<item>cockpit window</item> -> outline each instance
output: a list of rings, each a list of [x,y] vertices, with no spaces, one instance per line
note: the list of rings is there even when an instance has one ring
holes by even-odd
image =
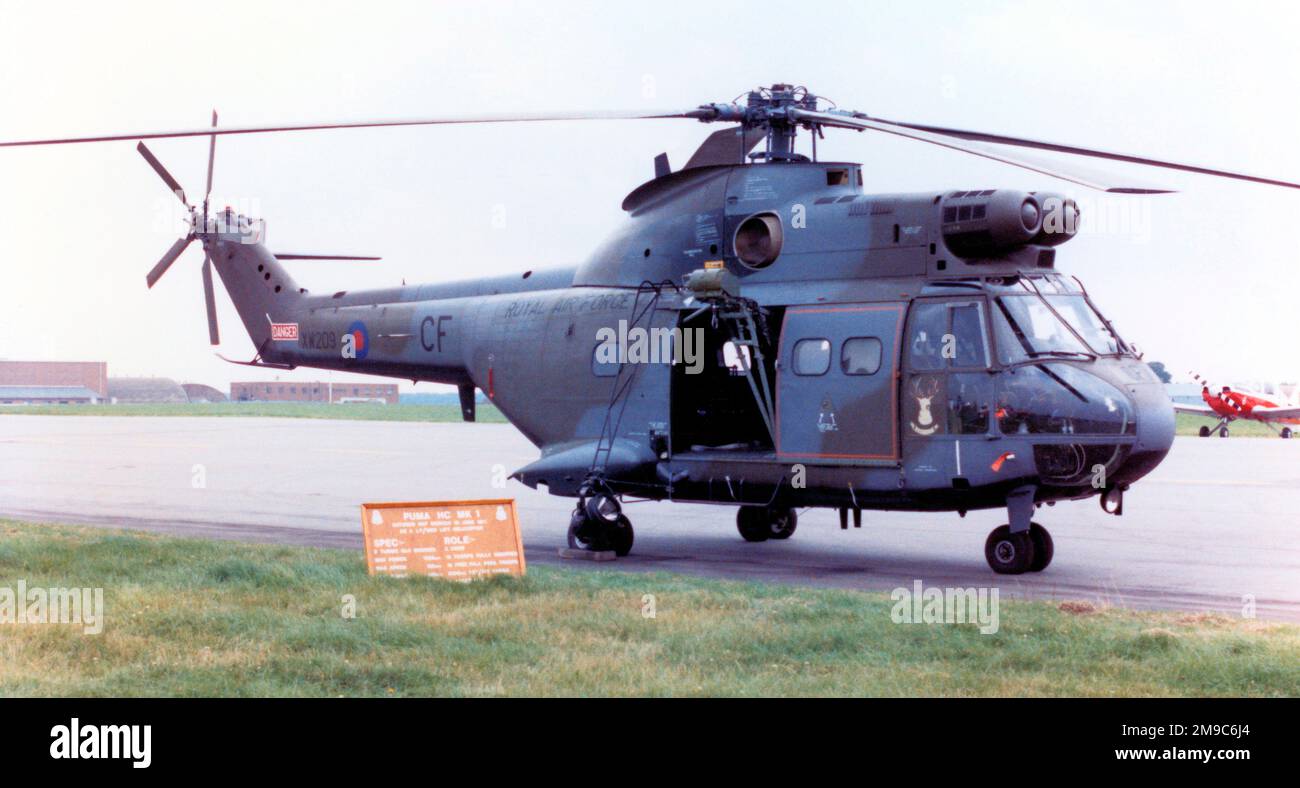
[[[1086,355],[1089,351],[1054,314],[1045,302],[1036,296],[1001,296],[995,301],[994,320],[999,360],[1006,365],[1034,357],[1056,353]]]
[[[1133,409],[1127,397],[1116,387],[1071,365],[1050,362],[1020,368],[998,377],[998,403],[996,412],[1001,432],[1005,434],[1102,435],[1135,435],[1135,425]]]
[[[914,370],[932,370],[941,369],[947,365],[942,353],[944,336],[947,332],[947,309],[944,303],[928,303],[914,305],[910,325],[910,364]]]
[[[988,363],[987,342],[982,315],[981,301],[944,301],[932,303],[922,303],[913,307],[909,333],[910,339],[910,365],[915,370],[934,370],[952,367],[986,367]]]
[[[952,365],[960,367],[978,366],[982,367],[987,365],[983,327],[978,303],[953,305],[951,309],[951,331],[953,338]]]
[[[1118,339],[1106,326],[1100,317],[1081,295],[1048,295],[1045,296],[1054,309],[1067,321],[1094,352],[1102,355],[1117,354],[1121,349]]]
[[[989,285],[990,289],[998,293],[993,311],[999,358],[1005,365],[1038,357],[1057,355],[1086,357],[1129,353],[1128,349],[1081,291],[1059,276],[1019,278]]]

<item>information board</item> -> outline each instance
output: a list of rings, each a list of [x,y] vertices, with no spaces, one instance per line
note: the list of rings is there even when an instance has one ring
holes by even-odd
[[[368,573],[401,576],[414,574],[468,581],[477,577],[501,574],[524,575],[525,558],[513,499],[491,500],[384,503],[366,503],[360,506]]]

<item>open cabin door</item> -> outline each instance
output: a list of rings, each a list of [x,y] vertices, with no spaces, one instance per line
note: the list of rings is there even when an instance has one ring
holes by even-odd
[[[794,462],[856,460],[897,461],[899,454],[897,382],[899,346],[905,303],[790,307],[786,312],[781,337],[777,378],[777,456]]]
[[[674,455],[718,451],[770,454],[774,447],[775,423],[773,382],[776,369],[775,337],[768,329],[779,324],[783,306],[758,310],[752,302],[724,301],[716,311],[683,310],[679,324],[684,348],[695,350],[672,368],[672,448]]]

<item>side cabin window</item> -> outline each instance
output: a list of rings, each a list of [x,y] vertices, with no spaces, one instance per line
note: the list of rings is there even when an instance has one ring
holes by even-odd
[[[841,369],[845,375],[872,375],[879,371],[881,364],[883,349],[880,339],[873,337],[850,337],[844,341],[841,350]]]
[[[796,375],[814,376],[823,375],[829,370],[831,354],[831,344],[829,340],[824,338],[800,339],[795,345],[793,352],[793,370]]]

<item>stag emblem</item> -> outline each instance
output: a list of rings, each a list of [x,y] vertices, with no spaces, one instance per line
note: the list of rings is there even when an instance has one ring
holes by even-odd
[[[933,435],[939,430],[939,426],[933,415],[931,408],[932,401],[939,391],[940,383],[939,378],[935,376],[916,377],[911,384],[912,393],[916,401],[916,418],[910,422],[910,427],[916,435],[927,436]]]

